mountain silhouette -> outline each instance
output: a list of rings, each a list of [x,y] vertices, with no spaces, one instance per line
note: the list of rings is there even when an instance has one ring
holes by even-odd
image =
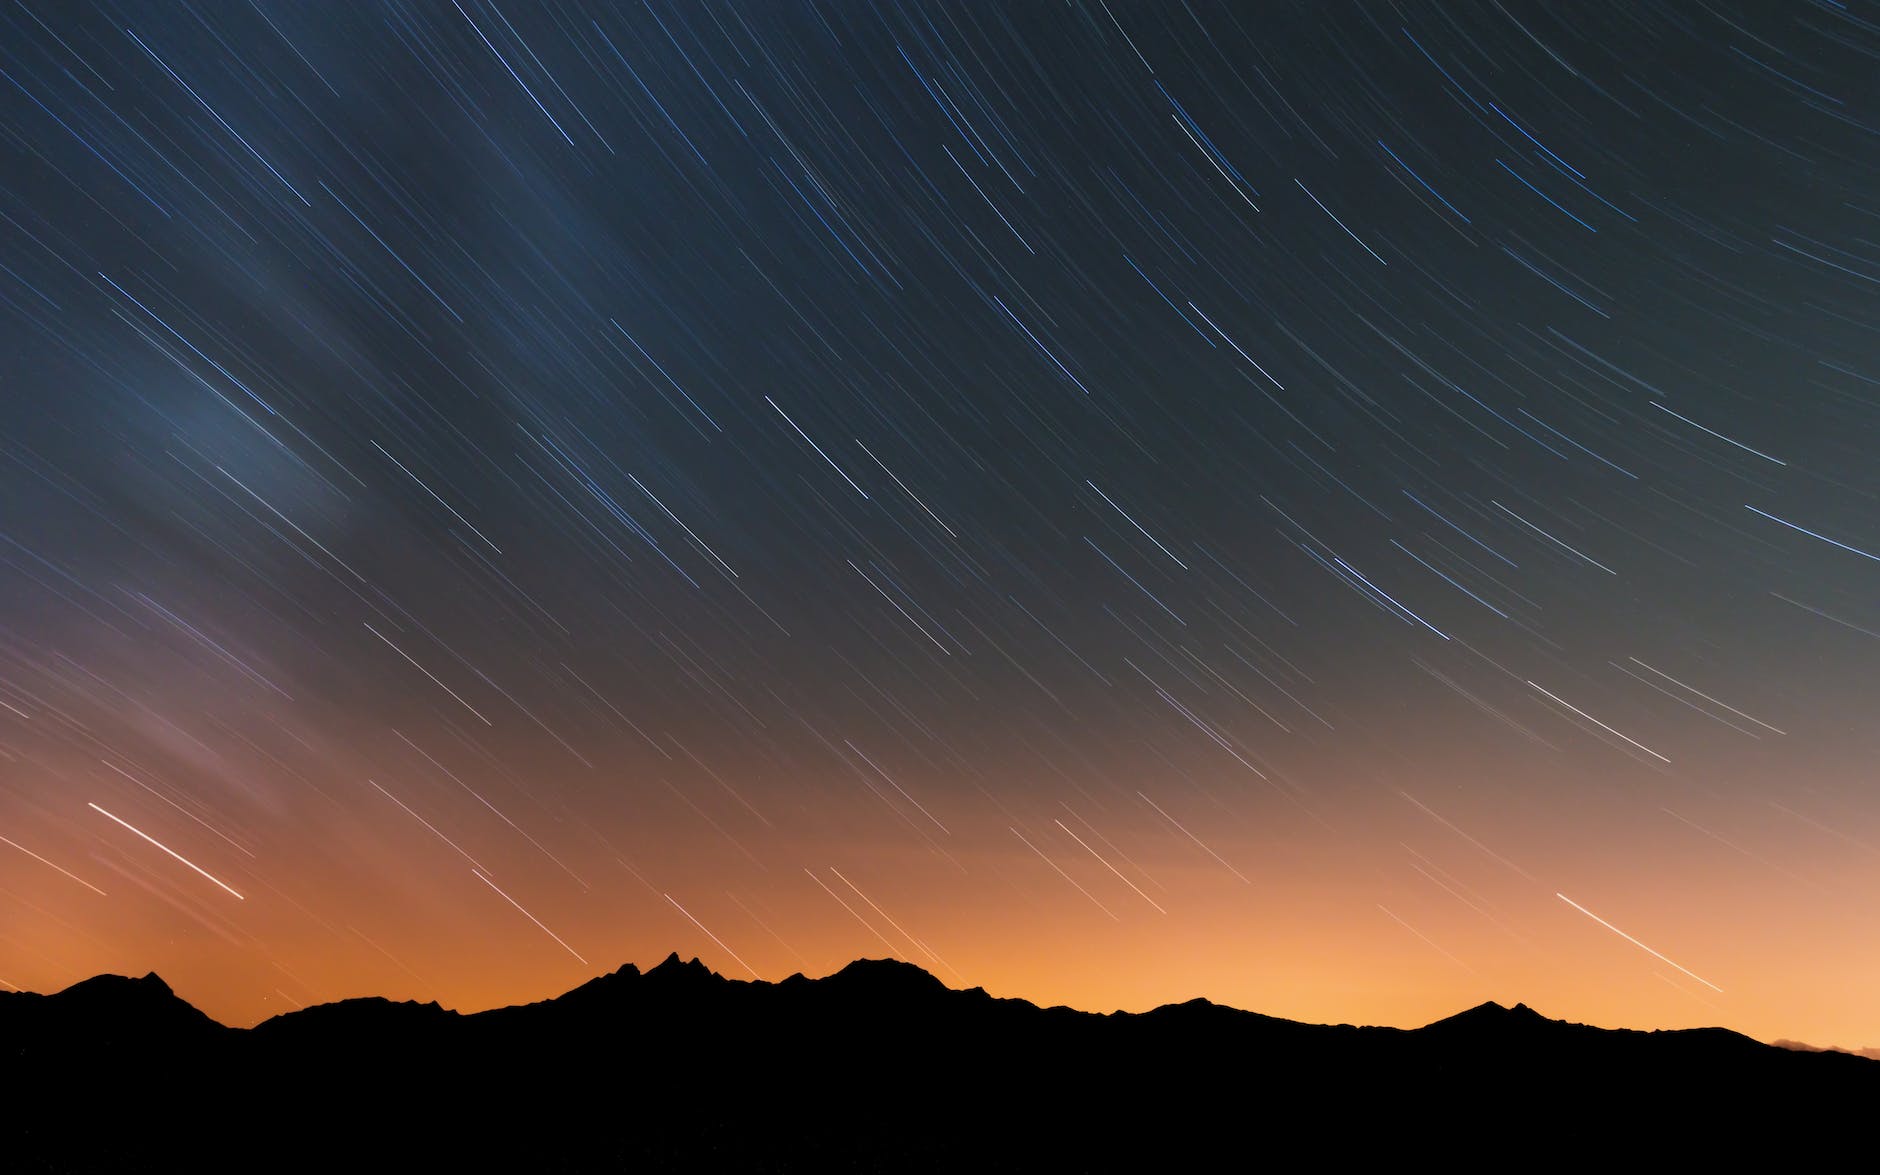
[[[159,977],[97,976],[52,995],[0,994],[2,1160],[10,1170],[339,1168],[804,1171],[1162,1170],[1192,1167],[1346,1166],[1361,1159],[1425,1154],[1451,1165],[1550,1166],[1565,1155],[1733,1155],[1847,1135],[1880,1104],[1880,1064],[1845,1053],[1782,1050],[1720,1028],[1648,1032],[1588,1027],[1489,1002],[1416,1030],[1294,1023],[1197,999],[1140,1013],[1095,1014],[949,988],[917,965],[861,959],[822,979],[732,981],[674,953],[645,973],[630,964],[550,1000],[464,1015],[427,1003],[356,998],[285,1013],[246,1031],[222,1026],[177,997]]]

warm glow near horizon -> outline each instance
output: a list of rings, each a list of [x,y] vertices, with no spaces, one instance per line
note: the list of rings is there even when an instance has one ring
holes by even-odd
[[[1436,791],[1402,789],[1379,795],[1363,826],[1333,835],[1300,812],[1261,829],[1229,824],[1172,788],[1157,803],[1175,825],[1144,803],[1079,808],[1073,795],[1006,802],[1029,835],[936,806],[949,831],[930,840],[910,821],[889,837],[829,835],[845,821],[867,822],[867,797],[847,797],[775,831],[766,869],[715,839],[683,845],[620,822],[507,861],[505,889],[526,915],[487,889],[446,834],[480,863],[503,824],[432,831],[411,816],[304,855],[299,889],[261,881],[238,912],[209,882],[188,883],[130,844],[94,847],[87,877],[109,891],[167,897],[161,914],[113,922],[111,896],[46,888],[25,933],[46,933],[45,961],[4,978],[50,990],[97,972],[160,973],[185,998],[224,1022],[245,1026],[304,1004],[367,995],[440,1002],[464,1012],[549,998],[630,961],[645,971],[673,950],[734,979],[828,975],[855,958],[901,957],[953,986],[1092,1011],[1139,1011],[1196,997],[1303,1022],[1419,1026],[1487,1000],[1526,1003],[1552,1018],[1643,1029],[1723,1025],[1762,1039],[1861,1048],[1880,1035],[1863,981],[1880,955],[1837,937],[1860,890],[1858,860],[1828,858],[1767,879],[1696,829],[1675,854],[1641,855],[1681,825],[1606,832],[1595,863],[1555,827],[1509,832],[1481,804],[1435,803]],[[1636,946],[1559,898],[1549,879],[1572,879],[1573,901],[1638,941]],[[1580,817],[1601,825],[1611,818],[1590,801]],[[1773,954],[1760,945],[1780,935],[1787,949]]]

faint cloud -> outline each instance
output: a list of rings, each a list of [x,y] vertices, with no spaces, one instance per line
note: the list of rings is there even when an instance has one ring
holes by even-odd
[[[1880,1048],[1873,1047],[1854,1049],[1836,1046],[1819,1046],[1787,1039],[1780,1039],[1770,1042],[1773,1046],[1793,1051],[1810,1052],[1836,1052],[1859,1056],[1880,1062]]]

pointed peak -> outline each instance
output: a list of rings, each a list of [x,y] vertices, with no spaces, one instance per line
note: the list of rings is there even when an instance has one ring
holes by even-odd
[[[676,951],[670,953],[660,964],[645,973],[646,978],[670,979],[681,978],[700,979],[713,977],[714,973],[695,955],[690,961],[683,961]]]
[[[626,963],[614,971],[597,975],[584,983],[546,1002],[568,999],[579,1000],[591,999],[606,993],[619,991],[642,978],[642,972],[633,963]]]
[[[175,996],[173,989],[153,971],[137,978],[114,974],[102,974],[79,981],[62,990],[58,995],[82,998],[92,998],[107,994],[145,1000],[180,998]]]
[[[1531,1025],[1546,1023],[1546,1019],[1524,1003],[1518,1003],[1511,1008],[1492,1001],[1486,1001],[1465,1011],[1431,1023],[1428,1028],[1455,1027],[1473,1027]]]
[[[102,974],[79,981],[46,998],[55,1015],[73,1015],[94,1025],[113,1024],[140,1024],[156,1032],[195,1031],[207,1028],[219,1032],[228,1030],[175,993],[157,974],[151,972],[137,978],[115,974]]]

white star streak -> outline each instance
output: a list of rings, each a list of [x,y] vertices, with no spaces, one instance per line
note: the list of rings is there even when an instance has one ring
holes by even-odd
[[[770,396],[766,395],[765,399],[818,454],[865,500],[869,500],[869,495],[812,439],[796,423]]]
[[[1618,575],[1614,570],[1591,558],[1576,548],[1562,541],[1550,533],[1536,526],[1497,501],[1491,501],[1491,504],[1538,534],[1579,558],[1610,575]]]
[[[891,926],[914,946],[958,977],[960,973],[921,941],[910,934],[878,905],[836,869],[832,865],[829,871],[855,892]]]
[[[373,780],[368,779],[368,783],[407,813],[416,819],[435,835],[478,868],[482,868],[480,863],[447,836]]]
[[[1139,791],[1138,795],[1176,828],[1242,881],[1251,885],[1250,880],[1171,816],[1152,800]]]
[[[130,831],[211,882],[238,900],[246,900],[241,894],[181,855],[122,819],[93,803],[87,803],[89,807]]]
[[[1777,734],[1786,734],[1787,732],[1728,705],[1720,700],[1689,685],[1647,664],[1635,657],[1627,658],[1653,673],[1742,718]]]
[[[456,700],[487,726],[494,725],[459,695],[423,666],[379,632],[369,623],[365,623],[365,627],[390,648]]]
[[[945,833],[950,836],[950,830],[936,818],[922,805],[909,794],[871,759],[848,739],[843,742],[866,762],[924,815]]]
[[[473,870],[474,874],[507,902],[521,913],[559,945],[584,965],[588,965],[588,961],[505,892],[480,870]]]
[[[1788,466],[1787,462],[1764,453],[1705,426],[1666,407],[1660,402],[1652,401],[1651,406],[1703,432],[1744,451],[1781,466]]]
[[[888,467],[877,458],[859,439],[855,438],[857,444],[879,467],[883,469],[908,496],[923,508],[927,514],[951,536],[957,538],[957,533],[943,521]]]
[[[718,946],[722,950],[754,977],[761,980],[761,975],[741,958],[679,903],[668,894],[661,895]]]
[[[898,949],[883,935],[810,870],[806,867],[804,871],[835,900],[859,922],[880,940],[888,950],[891,957],[898,955]]]
[[[1509,868],[1531,882],[1538,882],[1537,878],[1506,858],[1496,853],[1481,842],[1409,794],[1400,790],[1398,794],[1434,819],[1460,836],[1492,859]]]
[[[1339,227],[1368,253],[1382,264],[1389,264],[1362,240],[1333,213],[1300,181],[1295,176],[1295,182],[1321,210],[1325,212]]]
[[[87,882],[54,863],[24,847],[4,836],[0,836],[0,843],[4,843],[12,847],[55,870],[88,889],[103,896],[108,896],[105,891]]]
[[[1804,528],[1747,504],[1745,508],[1765,518],[1849,552],[1880,563],[1880,557],[1869,552],[1828,537],[1815,531]]]
[[[1087,478],[1086,485],[1096,492],[1140,533],[1185,571],[1190,569],[1185,563],[1144,528],[1106,493]]]
[[[1675,962],[1614,926],[1559,892],[1555,895],[1580,912],[1632,944],[1691,978],[1720,993],[1723,989]]]
[[[468,528],[497,554],[503,554],[500,549],[453,507],[434,491],[414,473],[375,440],[371,444],[377,449],[428,494]]]
[[[1059,820],[1054,820],[1055,824],[1068,834],[1095,857],[1108,869],[1159,912],[1166,914],[1166,909],[1157,903],[1092,848]]]
[[[1603,729],[1664,763],[1670,764],[1669,759],[1625,735],[1560,698],[1544,688],[1528,680],[1526,683],[1552,700]]]
[[[1120,919],[1051,859],[1014,828],[1010,828],[1012,832],[1056,871],[1103,912],[1114,920],[1120,921]]]
[[[1474,971],[1474,969],[1399,916],[1380,903],[1376,907],[1423,942],[1466,970]]]

